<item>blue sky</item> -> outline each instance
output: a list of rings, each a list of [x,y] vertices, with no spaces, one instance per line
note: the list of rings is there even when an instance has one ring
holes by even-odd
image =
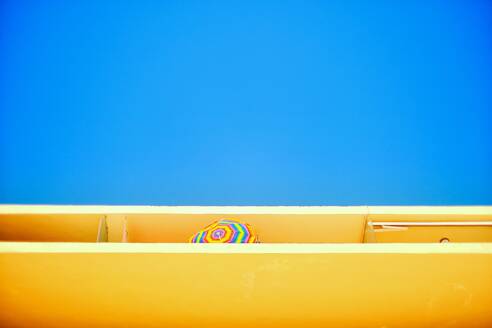
[[[226,205],[459,205],[492,203],[492,1],[134,1],[45,1],[3,1],[0,5],[0,203]]]

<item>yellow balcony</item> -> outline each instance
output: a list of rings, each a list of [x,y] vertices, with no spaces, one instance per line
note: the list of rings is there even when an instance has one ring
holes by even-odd
[[[101,206],[11,206],[0,206],[0,327],[311,327],[492,327],[492,207],[165,207]],[[188,238],[202,227],[219,218],[235,218],[248,223],[257,231],[262,244],[187,244]]]

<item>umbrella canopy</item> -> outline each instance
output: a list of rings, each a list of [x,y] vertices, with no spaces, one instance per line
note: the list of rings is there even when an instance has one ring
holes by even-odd
[[[190,238],[190,243],[257,243],[259,242],[256,234],[248,224],[242,223],[233,219],[221,219],[211,224],[198,232]]]

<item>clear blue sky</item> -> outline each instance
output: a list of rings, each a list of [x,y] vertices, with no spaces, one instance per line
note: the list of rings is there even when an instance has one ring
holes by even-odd
[[[492,204],[492,1],[131,1],[14,1],[0,3],[0,203],[101,204],[251,205]]]

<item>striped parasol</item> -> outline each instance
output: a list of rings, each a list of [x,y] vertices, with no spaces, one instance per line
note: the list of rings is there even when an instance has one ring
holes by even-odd
[[[190,238],[190,243],[257,243],[259,242],[256,234],[248,224],[242,223],[233,219],[221,219],[204,228]]]

